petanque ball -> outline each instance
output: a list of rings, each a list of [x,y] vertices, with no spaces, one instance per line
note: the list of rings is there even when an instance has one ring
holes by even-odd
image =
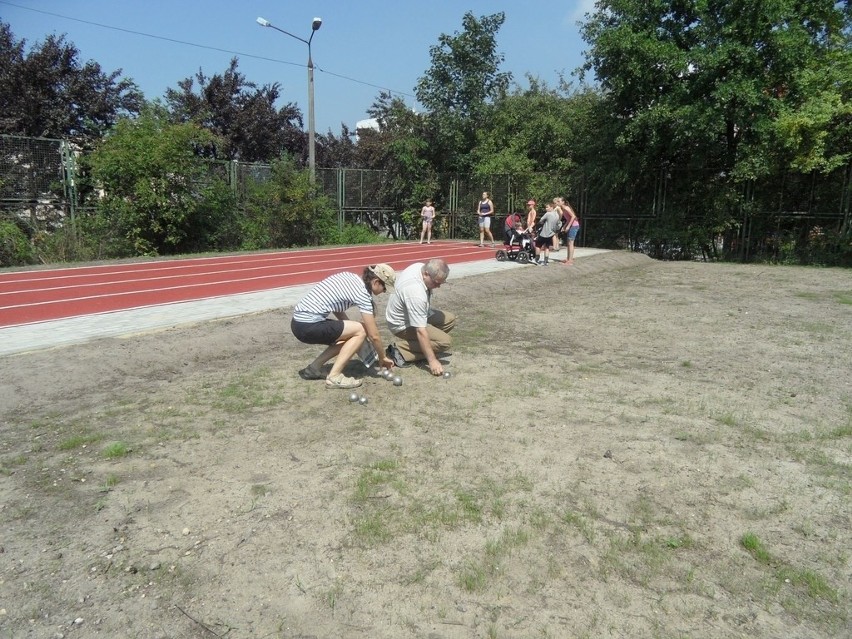
[[[349,401],[354,403],[355,402],[359,401],[359,397],[357,393],[351,393],[349,397]]]
[[[361,396],[358,400],[361,405],[366,405],[368,402],[368,398],[365,396]]]
[[[394,376],[392,381],[395,386],[400,386],[404,383],[403,382],[402,378],[399,376]]]
[[[442,376],[443,376],[444,379],[448,379],[451,377],[451,373],[449,371],[445,371]]]

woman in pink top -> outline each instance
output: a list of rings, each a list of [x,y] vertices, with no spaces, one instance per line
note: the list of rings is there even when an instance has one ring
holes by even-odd
[[[577,216],[570,204],[565,201],[563,197],[559,197],[554,199],[561,210],[563,215],[567,220],[564,225],[567,235],[567,256],[564,265],[574,265],[574,242],[579,230],[580,224]]]

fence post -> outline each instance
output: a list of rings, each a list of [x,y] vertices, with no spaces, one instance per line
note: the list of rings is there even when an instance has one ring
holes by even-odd
[[[60,155],[62,159],[63,179],[63,190],[68,209],[70,221],[70,239],[76,255],[76,201],[77,197],[76,180],[76,158],[74,150],[67,140],[60,140]]]

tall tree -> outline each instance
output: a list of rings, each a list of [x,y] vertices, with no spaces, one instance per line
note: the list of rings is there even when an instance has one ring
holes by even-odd
[[[354,135],[345,124],[342,123],[340,136],[335,136],[329,128],[328,134],[321,134],[317,136],[317,166],[335,168],[352,167],[354,162],[355,146]]]
[[[276,83],[260,87],[249,81],[238,70],[238,59],[233,57],[226,72],[208,77],[200,69],[195,76],[178,82],[178,89],[167,89],[165,98],[174,122],[192,122],[210,131],[217,141],[215,145],[206,149],[206,153],[215,158],[248,161],[269,161],[286,153],[301,158],[306,155],[306,137],[302,130],[302,115],[298,108],[290,102],[277,110],[275,103],[280,96],[280,85]]]
[[[132,81],[121,77],[121,69],[105,74],[97,62],[90,60],[81,64],[79,50],[62,36],[48,35],[43,42],[37,43],[27,52],[25,40],[16,40],[8,23],[0,22],[0,133],[39,137],[70,138],[83,144],[99,138],[112,127],[120,116],[138,113],[144,103],[143,95]]]
[[[429,161],[427,143],[424,133],[424,118],[412,111],[401,98],[393,97],[390,93],[381,92],[367,113],[378,122],[378,130],[368,129],[359,131],[359,139],[355,155],[358,166],[385,171],[387,178],[381,186],[380,201],[393,203],[403,208],[418,208],[426,197],[440,200],[440,196],[435,193],[436,188],[435,174]]]
[[[475,143],[477,129],[484,124],[489,106],[505,94],[511,80],[511,74],[498,70],[504,58],[497,50],[497,33],[506,19],[503,12],[477,18],[469,11],[463,16],[461,33],[440,36],[438,44],[430,48],[431,66],[417,82],[415,93],[418,100],[426,109],[429,126],[429,146],[433,163],[441,171],[468,171],[471,166],[470,153]]]
[[[771,172],[778,163],[791,168],[830,170],[849,159],[850,72],[849,15],[836,0],[655,0],[601,0],[583,28],[584,39],[591,45],[585,68],[594,72],[610,99],[615,114],[627,123],[622,142],[646,149],[650,165],[697,162],[747,179]],[[839,147],[830,144],[832,129],[845,138]]]

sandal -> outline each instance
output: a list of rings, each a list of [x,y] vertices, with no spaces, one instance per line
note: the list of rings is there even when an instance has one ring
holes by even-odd
[[[341,372],[334,376],[330,376],[326,378],[326,388],[332,388],[349,389],[356,388],[362,385],[362,380],[344,376]]]

